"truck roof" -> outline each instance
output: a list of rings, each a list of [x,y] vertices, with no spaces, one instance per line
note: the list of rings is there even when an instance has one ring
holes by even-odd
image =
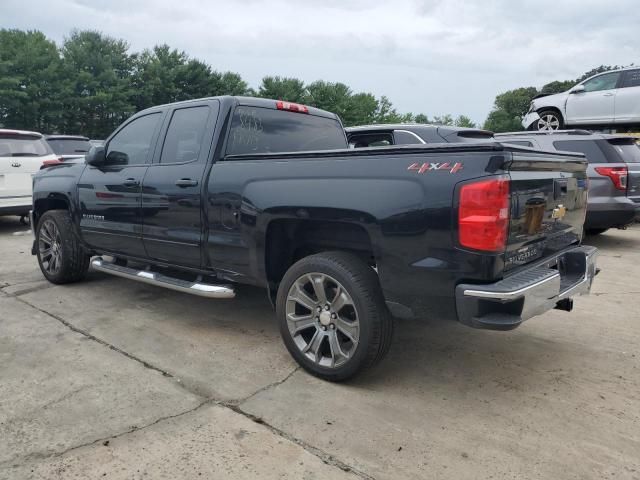
[[[145,112],[149,112],[170,106],[188,105],[190,103],[199,102],[205,100],[218,100],[223,104],[234,104],[238,105],[263,108],[276,109],[276,102],[281,100],[276,100],[256,97],[242,96],[214,96],[169,103],[148,108],[137,113],[136,115]],[[304,105],[308,110],[308,114],[328,118],[339,120],[339,117],[335,114],[315,107]],[[289,103],[296,103],[294,102],[286,102]]]

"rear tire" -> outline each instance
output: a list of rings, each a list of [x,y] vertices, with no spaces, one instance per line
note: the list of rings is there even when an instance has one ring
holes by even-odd
[[[564,121],[562,115],[558,112],[554,110],[545,110],[539,113],[540,119],[535,122],[535,130],[542,131],[550,131],[559,130],[564,128]]]
[[[55,284],[63,284],[80,281],[85,276],[89,266],[90,256],[85,252],[73,230],[73,226],[70,214],[67,210],[51,210],[44,213],[37,223],[36,236],[36,250],[39,266],[46,279]]]
[[[607,228],[599,228],[597,229],[585,229],[585,233],[588,235],[598,235],[603,233],[607,231],[609,229]]]
[[[276,304],[276,311],[282,337],[286,347],[299,365],[312,374],[328,381],[343,381],[378,363],[387,353],[391,344],[393,332],[393,319],[386,306],[376,272],[355,255],[343,252],[325,252],[303,258],[288,269],[279,287]]]

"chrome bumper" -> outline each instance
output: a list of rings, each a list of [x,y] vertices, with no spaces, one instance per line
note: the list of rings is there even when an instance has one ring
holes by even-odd
[[[596,262],[598,252],[595,247],[579,246],[565,251],[551,258],[493,284],[477,285],[463,284],[456,286],[456,307],[459,321],[472,327],[507,330],[514,328],[525,320],[554,308],[570,310],[571,306],[570,297],[589,293],[593,279],[597,273]]]

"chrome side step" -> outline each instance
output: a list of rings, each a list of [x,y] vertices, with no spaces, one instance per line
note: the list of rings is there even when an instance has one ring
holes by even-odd
[[[233,287],[229,285],[217,285],[186,281],[146,270],[139,270],[119,265],[105,260],[101,257],[96,257],[91,262],[91,266],[96,270],[110,274],[182,292],[210,298],[235,298],[235,293]]]

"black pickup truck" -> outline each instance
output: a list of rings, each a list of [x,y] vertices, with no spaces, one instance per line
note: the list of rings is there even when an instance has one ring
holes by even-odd
[[[473,327],[506,330],[552,308],[570,310],[572,297],[589,291],[595,272],[596,248],[580,246],[587,198],[586,162],[580,155],[549,153],[492,142],[349,149],[343,128],[336,115],[301,105],[257,98],[219,97],[158,106],[133,115],[108,138],[104,147],[93,147],[84,164],[61,164],[39,172],[34,178],[32,223],[36,237],[33,249],[45,278],[57,284],[81,280],[90,266],[107,273],[212,298],[232,298],[236,282],[265,287],[275,306],[283,339],[292,356],[307,370],[327,380],[343,380],[378,362],[390,347],[394,317],[432,317],[456,320]]]

